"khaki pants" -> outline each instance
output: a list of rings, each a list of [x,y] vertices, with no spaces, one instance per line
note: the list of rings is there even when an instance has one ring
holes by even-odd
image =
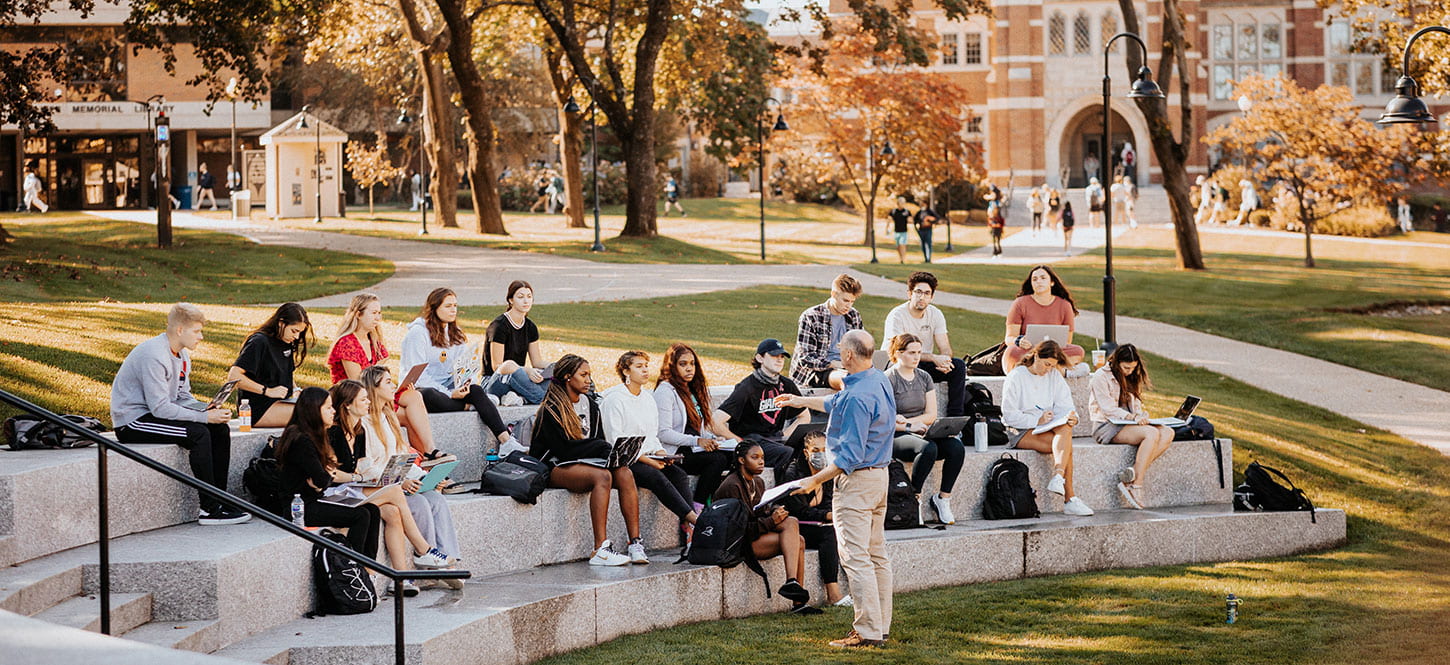
[[[858,469],[850,474],[837,477],[834,492],[833,506],[838,547],[855,607],[853,627],[863,638],[877,640],[889,633],[892,615],[893,572],[885,551],[884,532],[889,474],[885,468]]]

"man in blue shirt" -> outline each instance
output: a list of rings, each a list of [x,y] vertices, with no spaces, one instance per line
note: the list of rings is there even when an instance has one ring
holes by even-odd
[[[779,396],[776,403],[783,407],[804,407],[827,411],[829,418],[827,428],[827,450],[830,463],[823,470],[801,481],[797,494],[810,493],[831,479],[835,481],[833,507],[838,545],[855,604],[854,628],[845,638],[829,643],[842,649],[881,646],[890,632],[893,581],[891,565],[886,555],[884,536],[888,482],[887,468],[892,452],[896,407],[892,389],[884,373],[871,367],[875,341],[863,330],[852,330],[843,336],[839,346],[842,366],[848,373],[841,391],[828,397]]]

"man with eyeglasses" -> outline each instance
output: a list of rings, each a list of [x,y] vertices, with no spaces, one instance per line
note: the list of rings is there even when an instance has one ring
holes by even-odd
[[[967,378],[965,361],[954,356],[949,340],[946,319],[940,310],[931,304],[939,281],[932,273],[920,271],[911,274],[908,279],[908,301],[893,308],[886,318],[883,346],[889,346],[891,338],[903,333],[910,333],[921,339],[922,349],[921,367],[937,382],[945,381],[948,385],[948,401],[945,416],[965,416],[966,382]]]

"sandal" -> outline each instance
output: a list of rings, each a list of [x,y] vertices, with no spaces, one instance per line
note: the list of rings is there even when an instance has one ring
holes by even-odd
[[[1141,490],[1143,487],[1136,485],[1129,485],[1119,482],[1117,488],[1127,504],[1131,509],[1142,510],[1143,506],[1135,494],[1135,490]]]

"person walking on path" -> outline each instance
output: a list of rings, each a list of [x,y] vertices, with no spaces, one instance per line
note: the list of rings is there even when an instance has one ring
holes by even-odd
[[[199,164],[198,185],[199,193],[195,208],[199,210],[204,202],[209,200],[211,205],[211,210],[217,210],[218,208],[214,193],[215,183],[215,179],[214,175],[210,173],[206,164]]]
[[[48,213],[49,205],[40,197],[43,187],[40,179],[32,168],[26,167],[24,173],[23,190],[24,202],[21,211],[27,211],[33,207],[38,208],[42,214]]]
[[[893,223],[893,236],[900,263],[904,264],[907,250],[908,234],[908,228],[912,218],[912,213],[907,207],[906,197],[897,196],[896,205],[888,214]]]
[[[1047,188],[1046,183],[1042,187],[1032,189],[1029,196],[1029,210],[1031,213],[1032,223],[1031,228],[1034,238],[1042,228],[1043,218]]]
[[[932,238],[934,226],[940,222],[940,217],[930,206],[929,202],[920,207],[914,217],[914,223],[920,242],[925,263],[931,263],[932,255]]]
[[[794,494],[812,494],[828,480],[834,480],[833,508],[838,545],[855,605],[853,628],[846,637],[830,642],[830,646],[851,649],[882,646],[889,636],[892,616],[893,573],[884,542],[888,471],[893,448],[896,407],[891,385],[884,374],[871,366],[875,342],[865,330],[852,330],[843,337],[840,345],[843,365],[848,372],[842,391],[826,398],[783,395],[777,398],[778,405],[818,409],[828,413],[827,436],[828,465],[803,481]]]
[[[683,218],[686,214],[679,202],[680,196],[680,186],[672,174],[667,180],[664,189],[666,202],[664,215],[668,215],[671,209],[677,210]]]
[[[1001,243],[1005,226],[1005,219],[1002,213],[1000,203],[994,200],[988,202],[987,215],[992,245],[992,255],[994,259],[999,257],[1003,252]]]
[[[1102,185],[1096,176],[1090,178],[1089,184],[1084,193],[1089,213],[1089,222],[1093,228],[1100,227],[1103,223],[1102,213],[1105,206],[1105,193]]]
[[[1411,206],[1405,197],[1402,196],[1397,198],[1397,222],[1402,233],[1409,233],[1414,230]]]

